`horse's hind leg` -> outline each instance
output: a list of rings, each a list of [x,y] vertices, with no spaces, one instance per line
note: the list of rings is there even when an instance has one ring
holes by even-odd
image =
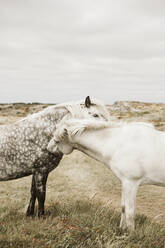
[[[36,186],[35,181],[35,177],[33,174],[32,178],[31,189],[31,196],[28,207],[26,212],[26,216],[30,216],[34,215],[34,211],[36,198]]]

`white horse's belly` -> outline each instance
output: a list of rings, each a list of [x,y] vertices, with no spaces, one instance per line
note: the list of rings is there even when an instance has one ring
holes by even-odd
[[[152,163],[147,167],[145,169],[145,176],[142,182],[144,184],[150,184],[163,186],[164,185],[165,187],[165,158],[164,161],[160,161],[158,157],[154,162],[150,162]]]
[[[131,180],[135,180],[139,181],[141,185],[146,184],[157,185],[161,186],[165,186],[165,169],[161,167],[161,170],[159,167],[158,169],[155,163],[155,166],[148,166],[148,168],[139,162],[132,160],[122,159],[121,157],[121,160],[117,162],[112,160],[109,164],[109,166],[117,177],[122,181],[125,179]]]
[[[139,180],[141,184],[146,184],[165,185],[165,139],[159,139],[155,141],[154,137],[148,137],[147,140],[145,137],[138,140],[128,142],[124,144],[120,144],[120,146],[110,159],[108,163],[112,170],[121,181],[125,178],[133,180]]]
[[[140,184],[141,185],[147,185],[145,184],[150,185],[165,186],[165,181],[161,180],[161,178],[157,178],[156,180],[152,178],[148,177],[145,177],[141,179]]]

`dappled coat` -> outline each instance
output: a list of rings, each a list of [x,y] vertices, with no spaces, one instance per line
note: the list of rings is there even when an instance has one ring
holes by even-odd
[[[62,157],[62,153],[58,155],[54,155],[47,150],[47,146],[52,137],[58,122],[64,118],[69,118],[73,116],[83,117],[83,115],[87,116],[88,114],[92,115],[97,113],[98,116],[101,111],[101,115],[106,119],[107,112],[104,106],[96,101],[90,109],[88,102],[90,99],[88,98],[85,104],[84,101],[66,104],[60,104],[55,106],[51,106],[35,114],[29,116],[13,124],[0,126],[0,181],[10,180],[30,175],[33,174],[31,190],[31,197],[26,215],[33,215],[36,197],[38,201],[38,216],[44,214],[44,206],[46,187],[46,183],[49,172],[56,168]]]

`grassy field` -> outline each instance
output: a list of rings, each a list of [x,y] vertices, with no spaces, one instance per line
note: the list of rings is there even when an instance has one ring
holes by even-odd
[[[108,168],[83,154],[75,150],[72,154],[63,158],[58,168],[49,175],[47,187],[46,208],[46,212],[45,217],[40,219],[35,218],[26,218],[25,213],[30,193],[31,176],[22,179],[5,182],[0,182],[0,248],[6,248],[10,247],[15,248],[43,248],[96,248],[161,248],[165,248],[165,190],[163,187],[151,186],[144,186],[139,188],[137,199],[136,230],[133,234],[122,233],[119,227],[120,215],[120,200],[121,190],[120,183]],[[16,116],[3,116],[2,122],[8,120],[12,122]],[[23,113],[18,109],[18,113]],[[18,115],[15,119],[19,119]]]
[[[137,205],[136,230],[133,234],[122,233],[119,228],[120,214],[120,184],[110,171],[103,165],[91,159],[79,152],[75,151],[69,156],[65,156],[56,170],[50,174],[47,187],[46,214],[43,219],[31,218],[26,218],[24,213],[28,202],[31,177],[24,178],[7,182],[1,182],[0,193],[0,247],[11,247],[15,248],[22,247],[49,247],[53,248],[68,247],[82,247],[86,248],[91,247],[115,247],[147,247],[164,248],[165,234],[165,228],[164,203],[165,201],[164,188],[151,186],[141,187],[138,194]]]
[[[56,205],[49,205],[46,215],[44,219],[26,219],[24,215],[12,208],[8,212],[8,213],[1,218],[0,231],[1,231],[0,240],[0,247],[6,248],[10,247],[41,248],[49,247],[54,248],[68,247],[69,248],[77,248],[81,247],[85,248],[92,247],[100,248],[103,247],[107,248],[114,247],[112,248],[125,247],[129,248],[134,247],[144,247],[149,248],[153,247],[158,248],[164,248],[164,239],[163,241],[164,229],[160,225],[151,223],[145,216],[137,216],[136,221],[136,232],[132,233],[133,234],[122,233],[118,227],[120,218],[119,213],[98,203],[82,200],[75,203],[56,203]]]

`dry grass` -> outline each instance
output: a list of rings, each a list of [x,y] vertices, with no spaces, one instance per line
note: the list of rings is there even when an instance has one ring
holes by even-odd
[[[165,220],[164,211],[164,203],[165,201],[164,188],[146,186],[140,189],[138,196],[137,205],[136,230],[133,234],[122,233],[119,228],[120,214],[120,185],[118,181],[105,166],[91,159],[79,152],[75,151],[69,156],[65,156],[56,170],[50,174],[48,181],[46,207],[46,215],[44,219],[30,218],[25,218],[25,213],[26,203],[28,202],[31,177],[24,178],[7,182],[0,182],[1,186],[0,195],[0,247],[9,247],[16,248],[21,247],[68,248],[78,248],[99,247],[112,248],[125,247],[129,248],[136,247],[147,247],[164,248],[165,234],[165,227],[163,224]]]
[[[76,202],[68,203],[65,202],[61,203],[56,203],[56,205],[50,205],[47,210],[46,215],[44,219],[26,219],[23,214],[20,213],[12,207],[8,213],[1,218],[0,229],[0,248],[24,248],[29,248],[51,248],[86,248],[90,247],[95,248],[117,248],[122,247],[133,248],[149,248],[153,247],[158,248],[164,248],[164,241],[165,229],[161,226],[157,224],[153,224],[144,216],[137,216],[136,221],[136,230],[133,234],[122,233],[118,226],[120,218],[119,213],[103,205],[98,203],[81,200]]]

